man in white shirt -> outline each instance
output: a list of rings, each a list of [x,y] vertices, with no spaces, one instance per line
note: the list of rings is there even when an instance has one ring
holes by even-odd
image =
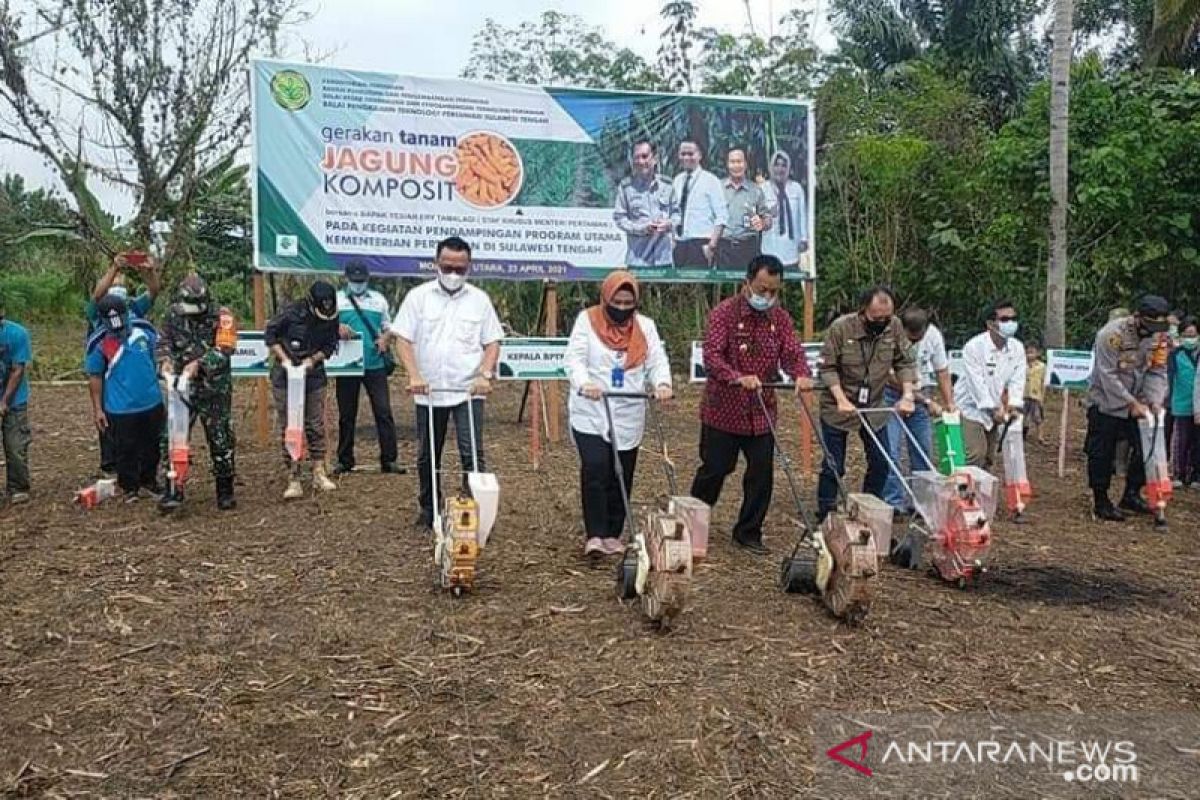
[[[914,413],[903,420],[893,417],[888,421],[887,440],[890,457],[897,466],[901,465],[902,452],[908,451],[908,465],[911,470],[933,470],[933,419],[945,412],[952,412],[955,406],[947,352],[942,334],[936,326],[930,323],[928,312],[913,305],[900,314],[907,339],[915,349],[918,389]],[[903,514],[912,514],[912,504],[897,475],[889,470],[882,499]],[[890,382],[884,392],[884,406],[894,406],[903,394],[898,383]],[[920,445],[921,453],[915,451],[903,427],[907,428]]]
[[[808,248],[807,219],[807,197],[803,185],[789,178],[792,166],[791,157],[781,149],[770,158],[770,180],[763,188],[770,213],[772,224],[763,231],[762,244],[762,253],[777,256],[788,271],[799,268],[800,257]]]
[[[700,166],[701,152],[697,142],[688,140],[681,143],[679,149],[679,159],[683,172],[675,177],[673,183],[673,201],[671,219],[677,235],[672,257],[676,268],[708,268],[714,263],[717,247],[727,221],[727,209],[724,190],[720,179]]]
[[[407,292],[390,330],[397,339],[399,355],[408,377],[408,391],[414,396],[420,452],[417,464],[420,483],[420,512],[417,525],[427,529],[432,526],[434,504],[442,500],[433,496],[430,462],[431,453],[430,406],[433,411],[432,445],[440,465],[448,421],[453,415],[461,464],[469,471],[485,471],[482,440],[483,397],[490,393],[499,354],[499,343],[504,333],[488,294],[466,282],[472,256],[469,244],[457,236],[439,242],[436,252],[437,277]],[[472,454],[469,410],[473,415],[478,453]]]
[[[990,468],[997,443],[998,433],[1013,415],[1021,413],[1023,405],[1027,368],[1024,346],[1016,337],[1018,329],[1018,315],[1012,303],[1006,300],[993,303],[988,312],[985,331],[970,340],[963,349],[963,374],[955,385],[954,400],[962,414],[964,442],[968,464],[986,469]]]

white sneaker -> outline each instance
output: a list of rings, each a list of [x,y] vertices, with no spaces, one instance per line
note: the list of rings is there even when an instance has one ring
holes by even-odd
[[[312,468],[312,476],[314,489],[324,492],[330,492],[338,489],[337,484],[328,478],[324,462],[314,462]]]
[[[608,555],[620,555],[624,553],[626,549],[620,538],[615,537],[602,540],[605,551]]]
[[[285,500],[289,500],[302,498],[304,494],[303,488],[300,482],[297,478],[291,478],[283,496]]]
[[[589,556],[594,554],[599,555],[603,555],[607,553],[607,549],[602,539],[595,537],[587,539],[584,549],[584,555]]]
[[[11,505],[18,505],[26,503],[30,501],[30,495],[25,492],[15,492],[9,497]]]

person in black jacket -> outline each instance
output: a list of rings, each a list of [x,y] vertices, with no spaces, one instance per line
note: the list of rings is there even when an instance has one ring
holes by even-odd
[[[263,339],[276,361],[270,376],[282,441],[285,437],[287,422],[287,373],[283,365],[302,366],[306,369],[305,391],[304,434],[307,444],[307,457],[311,464],[313,485],[318,491],[332,491],[337,487],[327,476],[325,467],[326,439],[324,416],[325,390],[327,379],[324,363],[335,351],[338,345],[339,329],[336,290],[327,281],[317,281],[310,289],[306,298],[296,301],[281,311],[267,324]],[[283,455],[290,471],[285,500],[302,497],[300,462],[293,462],[283,440]]]

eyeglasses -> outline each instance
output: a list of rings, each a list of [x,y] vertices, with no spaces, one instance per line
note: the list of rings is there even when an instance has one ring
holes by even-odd
[[[466,275],[469,268],[465,266],[461,267],[446,266],[439,264],[438,268],[441,272],[460,275]]]
[[[1009,322],[1018,320],[1018,316],[1014,314],[1012,315],[1006,315],[998,316],[997,319],[1000,322]]]

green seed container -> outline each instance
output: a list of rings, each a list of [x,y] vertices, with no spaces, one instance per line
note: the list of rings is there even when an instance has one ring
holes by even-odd
[[[966,456],[962,428],[961,417],[958,412],[944,414],[934,423],[934,434],[937,465],[940,472],[945,475],[951,475],[957,470],[966,466]]]

